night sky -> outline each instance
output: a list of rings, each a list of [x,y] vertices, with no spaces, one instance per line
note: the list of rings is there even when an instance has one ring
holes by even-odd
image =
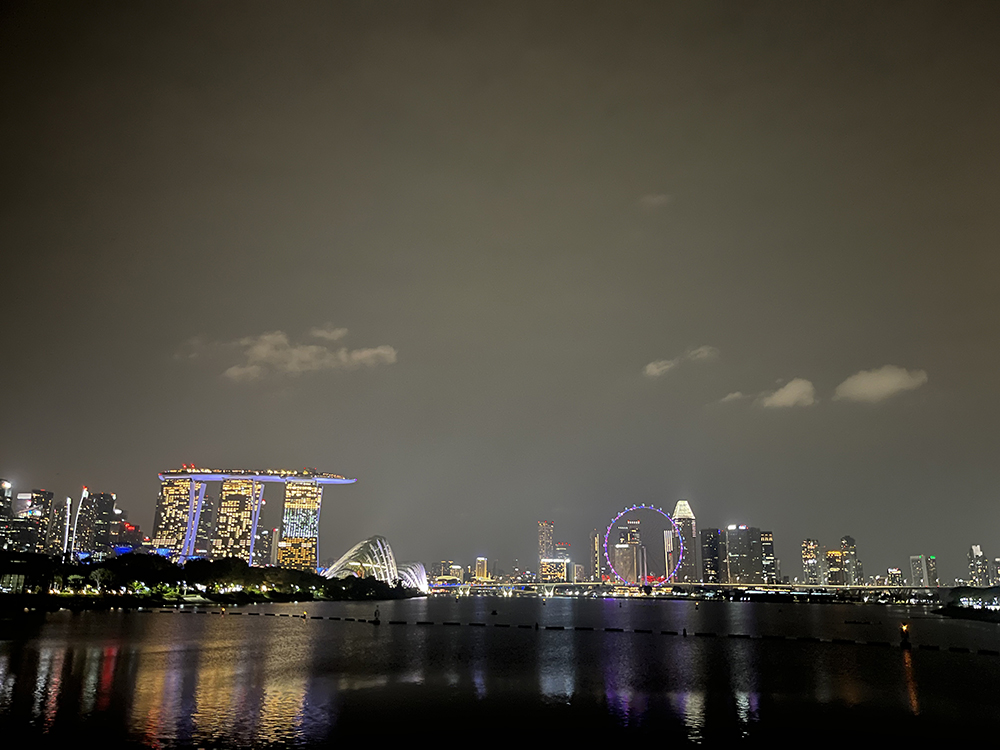
[[[22,491],[38,486],[78,497],[81,485],[111,493],[150,534],[160,471],[181,466],[320,468],[360,479],[325,492],[320,557],[333,558],[364,537],[384,533],[401,559],[472,561],[476,554],[534,566],[539,518],[554,520],[557,538],[578,545],[626,504],[689,500],[701,527],[746,523],[773,531],[784,575],[800,575],[799,544],[807,536],[831,546],[850,533],[869,575],[907,564],[909,554],[937,554],[944,579],[965,575],[969,545],[1000,557],[1000,178],[1000,4],[994,3],[351,3],[7,3],[0,12],[0,216],[3,306],[0,321],[0,474]],[[279,522],[280,494],[265,508],[269,525]]]

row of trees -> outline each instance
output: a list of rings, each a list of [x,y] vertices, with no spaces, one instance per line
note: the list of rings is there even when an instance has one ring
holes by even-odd
[[[58,591],[80,593],[95,589],[102,594],[160,595],[167,596],[198,592],[210,597],[225,596],[242,600],[275,598],[370,599],[402,598],[417,593],[403,588],[399,582],[394,586],[370,578],[327,579],[315,573],[275,567],[252,567],[238,558],[215,560],[196,559],[179,566],[160,556],[134,553],[120,556],[98,563],[75,565],[54,563],[53,559],[38,555],[37,564],[47,567],[44,577],[51,585],[37,585],[36,590],[54,589]]]

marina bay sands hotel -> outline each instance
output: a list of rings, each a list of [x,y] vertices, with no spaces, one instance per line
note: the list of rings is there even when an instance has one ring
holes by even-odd
[[[220,470],[184,465],[181,470],[166,471],[159,474],[161,485],[154,522],[153,545],[174,559],[238,557],[254,565],[259,521],[265,483],[284,483],[284,507],[276,560],[281,567],[315,571],[318,564],[319,519],[324,485],[351,484],[358,480],[310,469],[300,471],[280,470]],[[221,482],[218,496],[206,495],[208,483]]]

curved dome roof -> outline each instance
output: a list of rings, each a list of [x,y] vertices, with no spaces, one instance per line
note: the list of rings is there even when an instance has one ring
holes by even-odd
[[[352,576],[363,577],[374,576],[377,580],[392,584],[400,577],[392,550],[388,542],[384,537],[376,535],[357,544],[326,570],[323,575],[328,579]]]
[[[417,589],[424,593],[429,593],[429,587],[425,567],[421,562],[401,562],[397,567],[399,575],[404,587]]]

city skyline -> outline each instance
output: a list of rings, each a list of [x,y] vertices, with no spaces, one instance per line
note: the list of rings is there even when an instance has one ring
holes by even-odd
[[[152,531],[158,470],[183,464],[333,466],[362,481],[331,501],[319,521],[321,560],[381,533],[413,559],[535,556],[532,526],[550,518],[576,549],[623,504],[691,502],[702,526],[748,525],[771,531],[785,570],[809,537],[832,547],[847,533],[855,538],[867,571],[907,567],[911,554],[937,555],[944,578],[966,574],[969,545],[997,549],[981,530],[1000,528],[999,300],[999,111],[994,90],[1000,6],[987,2],[878,5],[636,2],[633,6],[445,3],[435,7],[325,4],[251,6],[236,15],[225,5],[61,7],[9,4],[0,25],[0,74],[5,94],[0,214],[5,249],[5,302],[0,334],[0,474],[21,489],[77,498],[83,485],[116,495],[142,529]],[[280,504],[266,505],[264,527],[280,526]]]

